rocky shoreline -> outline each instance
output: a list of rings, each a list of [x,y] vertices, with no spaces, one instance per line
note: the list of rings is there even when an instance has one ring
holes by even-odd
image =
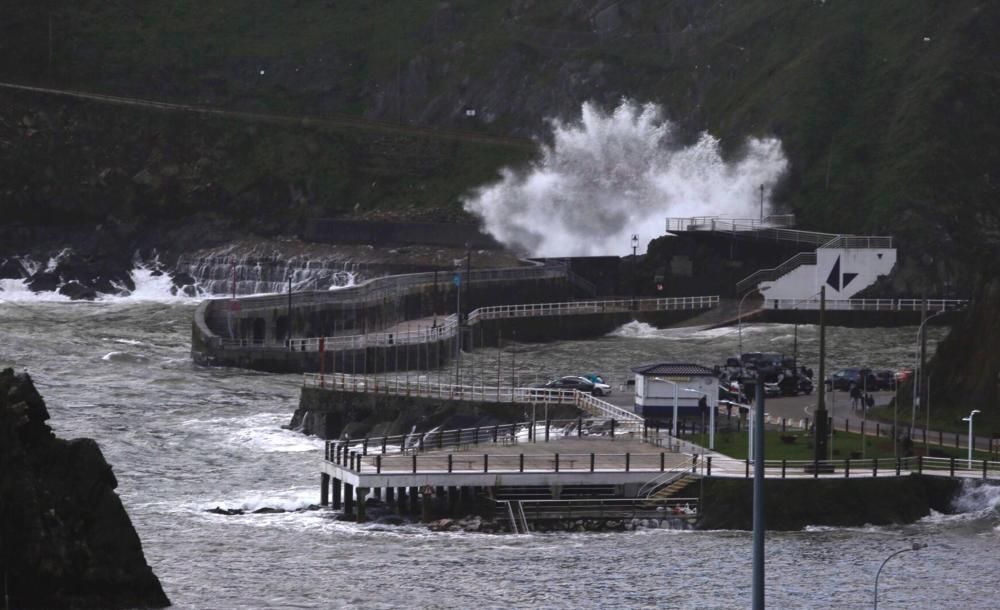
[[[141,542],[116,492],[117,480],[94,439],[59,440],[45,422],[50,418],[44,402],[27,374],[16,374],[10,368],[0,371],[0,523],[0,559],[6,580],[7,608],[162,608],[171,604],[144,556]]]

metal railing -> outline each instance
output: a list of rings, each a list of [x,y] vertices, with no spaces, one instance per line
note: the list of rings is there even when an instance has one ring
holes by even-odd
[[[666,232],[707,231],[755,231],[770,228],[795,226],[795,214],[783,214],[781,215],[770,215],[761,219],[729,219],[717,216],[710,216],[679,218],[666,218]]]
[[[1000,479],[1000,462],[987,460],[972,460],[971,467],[967,460],[962,458],[942,458],[911,456],[913,457],[822,460],[764,460],[765,476],[769,478],[866,478],[920,474],[965,478]],[[710,475],[718,476],[750,478],[753,472],[749,461],[712,456]]]
[[[893,238],[890,236],[864,236],[842,235],[834,238],[819,247],[826,249],[889,249],[893,248]]]
[[[719,306],[719,295],[691,297],[600,300],[482,307],[471,312],[468,316],[468,324],[475,324],[483,320],[550,316],[619,313],[634,311],[678,311],[708,309]],[[401,332],[386,332],[293,339],[285,344],[290,351],[320,351],[321,342],[326,351],[361,349],[368,347],[383,347],[434,342],[454,337],[458,328],[457,317],[453,314],[445,318],[441,326]],[[224,347],[243,347],[247,345],[246,340],[235,339],[229,340],[223,339],[221,343]]]
[[[549,519],[580,518],[605,519],[625,519],[644,516],[653,516],[665,518],[697,518],[698,497],[660,499],[642,498],[608,498],[548,500],[540,499],[519,500],[520,508],[526,521],[537,521]]]
[[[825,304],[826,310],[875,311],[920,311],[923,306],[923,299],[851,299],[833,300],[827,299]],[[819,308],[820,302],[818,298],[806,299],[767,299],[766,307],[786,310],[805,309],[811,310]],[[955,299],[927,299],[927,305],[928,311],[956,311],[966,308],[969,300]]]
[[[815,252],[800,252],[790,258],[774,268],[762,269],[757,271],[738,282],[736,286],[737,294],[741,295],[748,291],[757,287],[761,282],[768,281],[773,281],[785,275],[798,267],[805,265],[815,265],[817,262],[817,256]]]

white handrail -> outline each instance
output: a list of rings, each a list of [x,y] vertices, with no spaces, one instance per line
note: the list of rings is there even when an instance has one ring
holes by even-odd
[[[923,306],[923,299],[844,299],[836,300],[826,299],[825,306],[827,310],[880,311],[920,311]],[[820,302],[818,298],[809,298],[805,299],[766,299],[766,307],[782,310],[811,310],[819,308]],[[965,308],[970,301],[962,299],[927,299],[927,306],[929,311],[955,311]]]

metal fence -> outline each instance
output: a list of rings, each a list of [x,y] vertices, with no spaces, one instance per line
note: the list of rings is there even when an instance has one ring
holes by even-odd
[[[1000,462],[987,460],[969,460],[958,458],[934,458],[916,456],[912,457],[829,460],[764,460],[765,477],[772,478],[869,478],[883,476],[901,476],[913,474],[922,474],[963,478],[1000,479]],[[751,478],[754,465],[748,460],[739,460],[710,455],[705,462],[705,475]]]
[[[826,299],[825,306],[827,310],[844,311],[889,311],[893,312],[908,311],[921,311],[924,301],[920,299],[857,299],[835,300]],[[820,302],[818,298],[806,299],[768,299],[765,306],[788,310],[803,309],[814,310],[819,308]],[[956,299],[927,299],[927,305],[928,311],[958,311],[968,306],[968,300]]]

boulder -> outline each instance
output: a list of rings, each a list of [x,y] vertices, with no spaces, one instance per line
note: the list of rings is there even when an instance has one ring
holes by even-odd
[[[20,279],[28,277],[28,273],[18,259],[12,258],[8,258],[0,262],[0,279]]]
[[[61,282],[58,274],[52,272],[40,271],[32,275],[27,285],[30,290],[34,292],[45,292],[57,290]]]
[[[58,292],[63,295],[68,297],[73,300],[93,300],[97,298],[97,292],[92,288],[83,285],[75,280],[64,284],[59,288]]]
[[[10,608],[160,608],[171,604],[144,557],[141,542],[116,492],[117,481],[110,466],[105,460],[96,442],[90,439],[63,440],[56,438],[46,421],[49,417],[48,410],[27,374],[15,375],[12,369],[0,370],[0,506],[5,517],[0,521],[1,558],[6,576],[8,604]]]

